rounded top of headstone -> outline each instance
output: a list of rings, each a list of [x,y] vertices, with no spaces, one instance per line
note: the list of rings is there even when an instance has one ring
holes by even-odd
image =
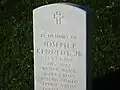
[[[72,8],[83,11],[87,11],[87,9],[85,7],[78,5],[70,3],[56,3],[52,4],[44,5],[34,9],[33,12],[37,10],[43,9],[46,8],[68,8],[72,9]]]

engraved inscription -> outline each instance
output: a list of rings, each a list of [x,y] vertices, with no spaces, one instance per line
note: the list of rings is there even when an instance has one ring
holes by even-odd
[[[46,62],[45,64],[41,65],[42,66],[38,69],[42,72],[43,72],[43,76],[40,77],[40,81],[41,81],[40,85],[42,90],[59,90],[70,89],[75,90],[77,87],[78,82],[79,84],[79,80],[76,79],[76,68],[73,67],[73,62],[77,62],[75,58],[78,57],[80,58],[82,56],[82,52],[78,49],[78,46],[75,41],[76,41],[77,37],[75,36],[69,36],[53,34],[46,34],[45,32],[39,35],[41,36],[39,37],[44,38],[51,38],[51,40],[48,40],[44,39],[41,44],[45,47],[43,48],[39,48],[41,47],[36,48],[36,53],[40,55]],[[63,37],[59,39],[63,39],[66,40],[70,39],[75,42],[67,41],[68,42],[63,42],[63,40],[58,41],[54,41],[54,38],[58,38],[58,36],[64,36],[64,39]],[[41,37],[42,36],[44,37]]]
[[[60,11],[56,11],[54,15],[55,23],[57,24],[61,24],[62,22],[63,16],[61,12]]]

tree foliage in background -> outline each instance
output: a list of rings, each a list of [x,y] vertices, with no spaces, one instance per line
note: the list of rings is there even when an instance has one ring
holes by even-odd
[[[32,34],[33,36],[32,27],[32,10],[42,5],[50,4],[51,3],[62,2],[62,0],[6,0],[5,2],[0,5],[0,90],[33,90],[33,75],[34,71],[33,66],[34,63],[33,58],[33,41]],[[92,55],[93,67],[93,76],[96,77],[104,75],[111,71],[114,72],[119,70],[120,64],[120,10],[120,1],[118,0],[91,0],[87,1],[81,0],[64,0],[65,2],[69,2],[74,3],[80,5],[80,4],[88,6],[92,11],[93,18],[92,37],[93,41],[92,44],[93,48],[92,52],[93,56]],[[0,2],[3,1],[5,0],[1,0]]]

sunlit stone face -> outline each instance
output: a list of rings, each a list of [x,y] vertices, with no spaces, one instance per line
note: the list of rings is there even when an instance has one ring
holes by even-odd
[[[33,34],[34,42],[34,72],[35,90],[86,90],[86,11],[83,10],[74,6],[61,3],[55,3],[57,4],[52,4],[36,8],[33,12],[33,30],[34,36]]]

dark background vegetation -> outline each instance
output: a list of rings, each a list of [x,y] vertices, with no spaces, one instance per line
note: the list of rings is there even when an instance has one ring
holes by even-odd
[[[34,65],[33,56],[33,41],[32,34],[33,36],[32,27],[32,10],[42,5],[44,5],[57,2],[61,2],[63,0],[0,0],[0,90],[33,90],[33,83],[34,85],[33,78],[33,63]],[[119,84],[120,82],[120,0],[89,0],[84,1],[80,0],[68,0],[65,2],[69,2],[80,5],[80,4],[85,5],[90,8],[91,8],[93,16],[92,37],[92,57],[93,65],[92,63],[93,69],[92,68],[93,75],[93,90],[107,90],[105,89],[114,90],[120,90]],[[118,89],[114,88],[118,87]]]

